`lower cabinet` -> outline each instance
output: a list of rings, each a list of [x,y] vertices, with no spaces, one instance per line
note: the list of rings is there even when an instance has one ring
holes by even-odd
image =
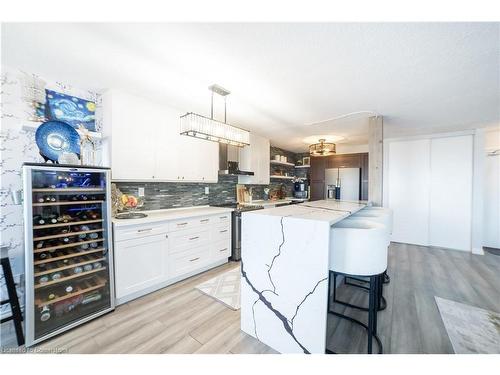
[[[115,281],[117,304],[121,304],[208,269],[223,263],[231,256],[231,222],[221,218],[230,217],[229,213],[203,217],[188,218],[151,225],[145,224],[132,227],[114,228]]]

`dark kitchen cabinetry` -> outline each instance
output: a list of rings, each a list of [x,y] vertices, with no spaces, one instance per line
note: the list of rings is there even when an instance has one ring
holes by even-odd
[[[311,200],[320,200],[325,198],[325,169],[334,168],[361,168],[361,200],[368,200],[368,153],[356,153],[354,154],[344,154],[325,157],[311,157],[310,177],[311,179],[310,187],[311,191]]]

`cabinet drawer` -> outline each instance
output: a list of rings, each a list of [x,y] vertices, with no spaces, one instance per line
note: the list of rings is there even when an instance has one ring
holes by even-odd
[[[212,228],[212,232],[211,241],[213,242],[217,242],[231,237],[231,229],[230,225],[226,224],[217,224],[219,225],[214,225]]]
[[[187,273],[196,269],[201,268],[209,263],[210,252],[208,248],[200,247],[202,248],[197,248],[186,251],[179,254],[172,255],[169,262],[169,273],[171,277],[175,277]]]
[[[209,236],[209,228],[195,228],[179,231],[174,232],[169,235],[169,246],[171,254],[177,253],[186,249],[202,246],[208,246],[210,237]]]
[[[161,224],[157,224],[143,225],[131,227],[121,228],[114,228],[114,239],[116,242],[125,240],[129,240],[139,238],[161,234],[166,234],[168,231],[168,225],[165,223]]]
[[[213,222],[217,224],[218,223],[230,223],[231,221],[231,217],[232,213],[230,212],[226,212],[228,213],[219,214],[215,216],[213,216]]]
[[[214,217],[208,216],[203,217],[199,217],[182,219],[174,220],[169,223],[169,231],[173,231],[189,229],[204,226],[208,226],[214,222]]]
[[[231,242],[229,238],[224,240],[216,242],[211,245],[211,261],[215,261],[221,259],[230,257],[232,253],[231,248]]]

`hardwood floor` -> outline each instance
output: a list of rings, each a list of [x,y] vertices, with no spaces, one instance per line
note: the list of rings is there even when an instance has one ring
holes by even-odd
[[[196,285],[238,265],[230,263],[120,306],[113,312],[37,346],[43,351],[57,350],[72,353],[275,353],[275,351],[240,330],[240,313],[229,309],[207,296],[194,289]],[[379,313],[378,331],[386,353],[453,353],[452,348],[433,297],[441,297],[495,311],[500,311],[500,257],[490,254],[479,256],[456,251],[393,243],[390,248],[389,269],[391,283],[384,286],[384,294],[388,303],[387,309]],[[349,353],[363,353],[366,349],[366,333],[360,328],[346,321],[330,316],[328,323],[328,347],[338,352]],[[367,303],[367,294],[357,288],[341,285],[338,290],[338,298],[358,304]],[[1,324],[2,346],[16,346],[11,323]],[[367,313],[337,306],[336,309],[365,321]]]

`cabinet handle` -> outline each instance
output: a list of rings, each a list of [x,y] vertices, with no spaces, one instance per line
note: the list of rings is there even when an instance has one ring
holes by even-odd
[[[188,261],[192,262],[201,259],[198,257],[196,258],[191,259]]]
[[[229,250],[227,249],[229,248],[226,248],[219,250],[221,252]]]
[[[145,229],[140,229],[136,231],[140,233],[141,232],[145,232],[150,231],[154,228],[149,228]]]
[[[195,240],[199,238],[199,236],[194,237],[188,239],[190,240]]]
[[[225,230],[220,231],[220,233],[224,233],[227,232],[227,229]]]
[[[207,222],[210,220],[208,219],[204,219],[200,220],[200,222]]]
[[[167,233],[165,236],[165,238],[169,238]]]
[[[177,226],[183,226],[189,224],[186,222],[182,222],[184,223],[177,223]]]
[[[227,216],[221,216],[218,218],[223,219],[227,219]]]

